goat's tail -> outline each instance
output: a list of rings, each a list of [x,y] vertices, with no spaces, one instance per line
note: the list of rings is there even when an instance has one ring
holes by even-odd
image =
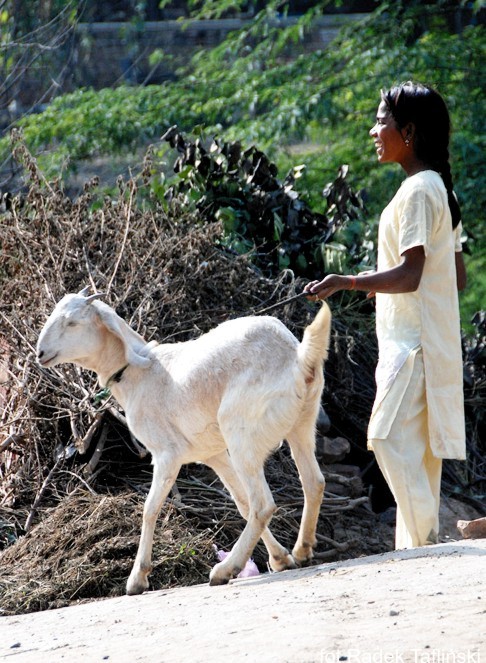
[[[305,328],[302,341],[298,349],[298,355],[305,372],[311,380],[314,375],[315,371],[320,369],[323,362],[327,359],[328,353],[332,315],[329,307],[327,303],[323,301],[321,308],[312,323]]]

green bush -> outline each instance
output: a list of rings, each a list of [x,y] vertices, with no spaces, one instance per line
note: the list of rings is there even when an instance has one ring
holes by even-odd
[[[159,86],[108,89],[99,91],[82,90],[55,100],[44,114],[26,117],[21,123],[27,143],[50,177],[63,169],[66,173],[84,159],[97,155],[131,150],[138,145],[154,141],[173,124],[190,133],[196,125],[204,125],[206,134],[228,142],[238,141],[266,153],[281,172],[290,172],[298,163],[307,165],[294,187],[300,199],[317,214],[325,208],[321,190],[343,164],[351,164],[348,179],[353,189],[362,190],[368,212],[367,222],[346,229],[367,246],[374,236],[369,231],[376,223],[380,211],[391,198],[404,177],[398,168],[378,165],[368,132],[374,121],[380,90],[408,77],[435,84],[448,101],[454,129],[451,146],[452,166],[472,256],[467,258],[468,270],[474,274],[462,304],[465,321],[483,306],[486,285],[478,272],[484,250],[481,197],[476,194],[485,188],[483,106],[485,39],[482,25],[471,25],[458,34],[449,33],[445,3],[413,4],[405,10],[400,3],[380,3],[378,10],[342,32],[332,46],[323,51],[305,52],[302,44],[311,13],[286,31],[266,21],[272,2],[247,29],[232,35],[214,50],[199,53],[176,81]],[[0,153],[9,150],[6,139],[0,142]],[[326,267],[345,269],[335,260]],[[226,210],[227,225],[232,225]]]
[[[294,186],[305,167],[301,166],[293,167],[282,181],[278,177],[278,169],[264,153],[253,146],[245,149],[240,142],[230,142],[213,139],[208,145],[200,138],[194,141],[185,138],[176,125],[162,137],[179,153],[173,167],[177,177],[172,179],[163,193],[165,199],[178,204],[186,211],[197,211],[206,222],[222,221],[227,246],[239,253],[251,253],[255,264],[269,277],[289,267],[297,276],[313,277],[318,271],[333,269],[355,269],[364,262],[369,263],[369,252],[363,251],[365,244],[362,240],[359,221],[363,210],[362,200],[350,187],[346,180],[347,166],[341,167],[335,180],[327,186],[323,193],[326,201],[326,214],[314,212],[300,197]]]

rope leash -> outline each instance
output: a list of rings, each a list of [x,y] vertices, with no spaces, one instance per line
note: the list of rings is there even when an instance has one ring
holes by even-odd
[[[312,296],[312,293],[306,292],[303,291],[284,300],[278,302],[272,305],[261,310],[254,311],[253,315],[260,315],[265,314],[270,311],[300,299],[307,297]]]

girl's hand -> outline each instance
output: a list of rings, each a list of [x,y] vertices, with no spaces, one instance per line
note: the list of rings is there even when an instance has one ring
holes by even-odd
[[[349,277],[332,274],[327,276],[321,281],[312,281],[305,286],[304,291],[309,293],[309,300],[314,301],[326,299],[340,290],[351,289],[353,280]]]

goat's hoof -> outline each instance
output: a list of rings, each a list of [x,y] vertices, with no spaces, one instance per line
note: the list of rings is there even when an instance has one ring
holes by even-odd
[[[225,585],[229,583],[230,578],[226,578],[215,576],[210,576],[209,583],[210,586],[218,586]]]
[[[270,568],[275,572],[280,572],[285,570],[289,570],[298,568],[298,565],[294,559],[293,555],[289,554],[281,557],[274,557],[269,559]]]
[[[298,566],[304,566],[311,562],[313,555],[313,547],[310,545],[305,545],[297,548],[295,547],[292,552],[293,557]]]
[[[126,594],[131,596],[133,595],[137,595],[141,594],[149,588],[148,578],[141,579],[137,578],[129,578],[127,582],[126,589]]]
[[[236,574],[228,573],[227,569],[223,565],[223,561],[214,566],[210,573],[209,580],[210,586],[216,586],[228,584],[231,579],[236,575],[238,571],[237,570]]]
[[[139,595],[143,593],[148,589],[148,586],[146,587],[140,584],[141,585],[130,585],[129,587],[128,583],[126,589],[126,594],[130,596]]]

